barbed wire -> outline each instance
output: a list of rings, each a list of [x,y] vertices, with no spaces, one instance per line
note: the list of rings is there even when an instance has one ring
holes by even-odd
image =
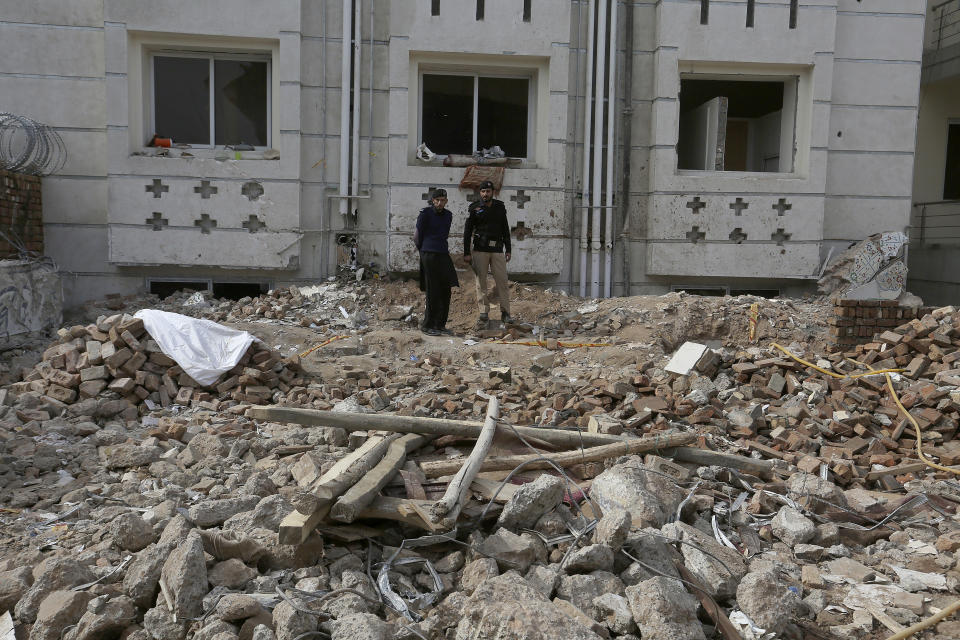
[[[62,169],[67,159],[66,148],[59,134],[47,125],[23,116],[0,111],[0,168],[8,171],[38,176],[50,175]]]

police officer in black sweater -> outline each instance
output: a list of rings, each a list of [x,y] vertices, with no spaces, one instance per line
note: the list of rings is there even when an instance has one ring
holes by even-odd
[[[499,302],[501,314],[501,321],[505,324],[511,322],[509,294],[506,265],[511,260],[511,245],[510,230],[504,203],[493,198],[494,186],[491,181],[484,181],[480,187],[480,199],[470,204],[464,228],[464,260],[471,265],[476,275],[477,297],[479,313],[476,329],[486,329],[488,324],[490,304],[495,300]],[[487,294],[487,271],[492,271],[495,284],[493,293]]]

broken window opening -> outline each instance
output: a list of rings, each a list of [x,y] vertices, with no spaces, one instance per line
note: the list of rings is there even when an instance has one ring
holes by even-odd
[[[230,282],[214,282],[212,287],[213,291],[213,296],[217,298],[224,298],[232,300],[239,300],[245,297],[255,297],[267,292],[270,289],[268,283]]]
[[[684,285],[671,285],[671,291],[677,292],[682,291],[692,295],[704,296],[721,297],[727,295],[727,288],[724,286],[716,286],[694,285],[690,286]]]
[[[164,299],[178,292],[183,291],[193,292],[198,291],[208,291],[210,287],[209,282],[204,280],[198,281],[183,281],[161,280],[152,279],[148,281],[148,287],[149,293],[156,295]]]
[[[773,80],[726,80],[681,78],[679,127],[677,149],[679,170],[746,172],[793,172],[794,139],[797,87],[797,79]]]
[[[949,124],[948,128],[946,161],[944,178],[943,195],[943,200],[960,200],[960,122]]]
[[[746,295],[771,299],[778,298],[780,295],[780,289],[744,289],[732,288],[728,291],[730,296],[742,296]]]
[[[174,52],[152,56],[153,92],[153,132],[172,139],[174,143],[183,143],[199,146],[216,146],[245,144],[263,148],[270,147],[270,63],[261,56],[219,54],[215,55]]]
[[[482,76],[478,74],[444,74],[424,73],[421,82],[421,139],[435,153],[443,155],[456,154],[470,155],[476,150],[498,146],[510,157],[523,158],[528,156],[530,126],[531,78],[491,76]]]

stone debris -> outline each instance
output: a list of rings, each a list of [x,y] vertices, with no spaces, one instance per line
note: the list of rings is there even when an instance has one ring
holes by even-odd
[[[950,605],[960,593],[960,486],[951,473],[931,469],[918,458],[916,430],[894,401],[885,378],[866,369],[897,369],[891,383],[921,431],[923,453],[943,466],[960,464],[960,313],[951,307],[926,311],[846,352],[815,348],[810,332],[827,326],[799,315],[800,301],[761,301],[761,341],[754,345],[733,332],[717,343],[707,333],[745,317],[751,298],[727,298],[717,302],[676,294],[656,298],[655,309],[629,309],[623,301],[565,301],[536,320],[538,347],[480,342],[469,355],[403,337],[417,311],[371,285],[327,284],[279,290],[236,302],[195,295],[138,302],[219,321],[311,330],[318,345],[333,332],[351,333],[347,351],[321,349],[301,358],[256,342],[241,365],[207,388],[188,381],[131,316],[138,299],[111,298],[114,313],[64,329],[37,361],[0,390],[0,514],[5,542],[0,558],[0,613],[8,610],[23,637],[74,640],[290,640],[307,634],[338,639],[560,639],[717,638],[735,629],[762,629],[778,638],[884,637]],[[429,520],[430,506],[447,491],[452,476],[432,473],[433,464],[463,462],[473,449],[473,436],[432,434],[415,448],[383,450],[376,461],[361,457],[384,434],[369,426],[372,414],[481,422],[491,394],[499,400],[501,425],[485,462],[536,451],[536,457],[571,456],[558,464],[478,471],[449,527]],[[351,429],[259,418],[252,405],[347,416]],[[350,524],[325,516],[323,510],[369,481],[375,485]],[[546,428],[613,443],[608,456],[574,461],[598,445],[552,445]],[[583,349],[560,346],[574,336],[616,342],[599,364]],[[656,317],[648,350],[632,350],[620,335]],[[674,350],[690,339],[703,345],[678,374],[665,370]],[[656,443],[679,433],[690,443],[632,454],[626,447],[639,438]],[[349,456],[363,471],[334,493],[337,464]],[[956,638],[956,620],[948,618],[924,633],[923,638]],[[516,437],[510,426],[539,427],[541,437]],[[816,369],[769,345],[773,338]],[[495,354],[528,348],[513,361]],[[521,324],[513,340],[534,337]],[[392,337],[374,344],[381,329]]]

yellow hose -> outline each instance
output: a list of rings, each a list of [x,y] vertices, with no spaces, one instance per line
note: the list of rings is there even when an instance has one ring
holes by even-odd
[[[886,379],[887,385],[892,397],[899,409],[912,424],[916,433],[916,450],[921,461],[931,468],[960,475],[960,470],[938,464],[928,459],[923,452],[922,445],[922,435],[919,424],[903,405],[893,386],[892,379],[890,372],[902,370],[875,370],[870,365],[848,358],[847,360],[861,366],[869,368],[869,373],[852,376],[839,375],[825,370],[802,360],[775,342],[773,346],[800,363],[837,378],[852,377],[858,377],[883,373]],[[930,627],[960,609],[960,599],[938,613],[887,638],[887,640],[905,640],[918,632]]]
[[[299,354],[299,357],[302,358],[319,349],[337,340],[342,339],[349,337],[348,335],[338,335],[332,337],[321,343]]]
[[[903,369],[886,369],[874,370],[872,368],[869,372],[865,372],[853,374],[838,374],[801,359],[787,349],[776,343],[772,343],[771,346],[779,350],[797,362],[834,378],[839,379],[852,379],[872,375],[903,372]]]
[[[579,343],[559,342],[556,343],[558,347],[567,348],[592,347],[601,347],[614,346],[612,343]],[[497,341],[492,344],[499,344],[525,346],[536,346],[547,347],[547,341],[523,341],[515,342]]]

